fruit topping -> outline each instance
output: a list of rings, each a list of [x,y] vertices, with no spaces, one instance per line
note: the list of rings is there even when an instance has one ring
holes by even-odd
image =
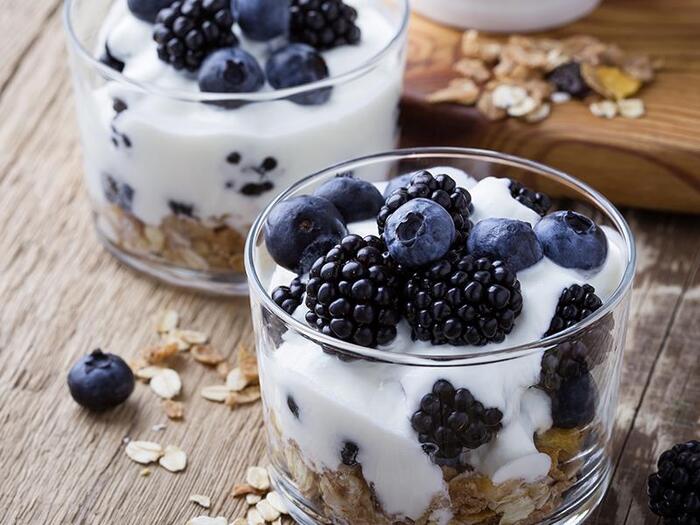
[[[378,189],[370,182],[356,178],[350,174],[342,174],[327,181],[314,192],[315,195],[325,198],[334,204],[345,220],[348,223],[374,218],[385,201]]]
[[[549,394],[552,404],[551,412],[554,426],[560,428],[574,428],[590,423],[595,415],[595,406],[597,398],[595,383],[590,373],[590,357],[588,348],[582,343],[577,341],[563,343],[552,349],[545,352],[541,362],[540,381],[539,386]]]
[[[287,33],[290,22],[290,12],[288,0],[231,0],[232,10],[237,16],[239,25],[244,34],[252,40],[261,41],[267,41]]]
[[[465,255],[452,250],[446,257],[409,276],[404,288],[405,316],[412,328],[413,337],[436,345],[448,343],[454,345],[484,345],[490,342],[502,342],[506,334],[510,333],[522,309],[522,298],[516,274],[502,261]]]
[[[685,443],[677,444],[670,449],[662,453],[657,464],[658,471],[649,476],[647,490],[649,498],[649,508],[655,514],[663,518],[663,525],[696,525],[700,523],[700,441],[692,440]]]
[[[314,262],[334,246],[348,233],[342,217],[336,208],[326,199],[314,196],[299,196],[279,201],[271,211],[264,226],[264,236],[267,248],[273,259],[280,265],[299,274],[306,273]]]
[[[343,464],[349,466],[354,466],[358,464],[357,460],[357,456],[359,452],[359,448],[354,442],[350,441],[343,442],[343,447],[341,451],[341,459]]]
[[[179,216],[194,217],[194,205],[192,204],[182,202],[173,200],[169,200],[168,205],[173,214]]]
[[[80,359],[71,369],[68,376],[68,384],[71,395],[77,403],[93,411],[102,411],[117,406],[126,400],[133,392],[135,383],[134,376],[128,365],[118,356],[108,353],[103,353],[99,348]]]
[[[290,411],[294,416],[296,419],[300,419],[300,413],[298,404],[292,396],[293,395],[288,395],[287,398],[287,405]]]
[[[406,188],[410,183],[412,178],[415,173],[410,173],[401,175],[394,178],[389,181],[384,191],[383,196],[386,200],[393,192],[401,188]]]
[[[509,186],[511,194],[517,201],[536,212],[541,216],[545,216],[551,206],[551,199],[545,194],[540,192],[536,192],[524,186],[516,180],[510,180],[510,186]]]
[[[269,58],[266,64],[265,71],[270,85],[276,89],[282,89],[305,85],[325,79],[329,76],[328,68],[321,54],[312,47],[304,44],[291,44],[274,52]],[[301,105],[319,105],[327,102],[331,94],[331,87],[325,87],[289,96],[290,100]]]
[[[131,11],[134,16],[146,22],[151,23],[155,22],[158,12],[172,3],[173,0],[128,0],[127,2],[129,10]]]
[[[544,335],[546,337],[562,331],[572,326],[581,321],[602,306],[602,301],[595,293],[595,288],[587,284],[582,286],[574,284],[563,290],[558,302],[555,313],[551,321],[549,329]]]
[[[302,297],[305,291],[306,286],[299,278],[295,278],[290,284],[289,286],[279,286],[274,289],[271,296],[274,302],[289,314],[292,315],[296,309],[302,302]]]
[[[485,408],[481,402],[477,401],[468,389],[464,388],[455,389],[449,381],[441,379],[434,384],[431,392],[422,397],[419,409],[411,418],[411,425],[418,434],[418,438],[424,449],[436,464],[457,465],[465,449],[475,449],[491,441],[500,429],[503,415],[498,408]]]
[[[598,268],[605,262],[608,248],[607,239],[604,232],[589,218],[574,211],[558,211],[544,217],[535,226],[534,230],[543,248],[545,255],[553,261],[563,267],[587,270]]]
[[[214,52],[205,59],[198,73],[198,82],[200,90],[204,92],[225,93],[246,93],[258,91],[265,83],[264,74],[256,59],[249,53],[239,48],[225,48]]]
[[[441,174],[434,176],[429,171],[425,170],[414,174],[408,186],[397,189],[387,198],[377,217],[379,232],[383,233],[386,224],[392,214],[409,201],[418,198],[424,198],[432,200],[446,209],[452,218],[456,232],[454,243],[459,248],[463,247],[472,225],[469,219],[470,212],[469,207],[471,203],[471,195],[466,189],[457,187],[455,181],[447,175]]]
[[[408,201],[390,215],[385,225],[383,238],[386,243],[390,254],[398,263],[407,268],[417,268],[441,258],[448,252],[454,241],[456,234],[453,220],[447,210],[432,200],[421,198]]]
[[[505,261],[515,273],[533,265],[543,258],[543,250],[530,224],[519,220],[500,218],[488,218],[480,221],[474,226],[468,238],[467,243],[468,252],[478,257],[483,256],[489,256]]]
[[[107,201],[126,211],[130,211],[132,208],[134,193],[133,188],[128,184],[118,180],[114,177],[105,173],[102,178],[103,189]]]
[[[157,44],[158,57],[178,70],[196,71],[209,53],[220,48],[237,44],[237,39],[231,30],[234,22],[227,0],[177,0],[158,12],[153,32],[153,37]]]
[[[301,42],[322,50],[349,44],[353,45],[358,44],[361,38],[361,30],[356,26],[357,12],[353,7],[346,4],[341,0],[291,0],[290,38],[294,41]]]
[[[360,237],[356,235],[349,235],[314,263],[309,273],[306,292],[306,304],[309,309],[306,315],[307,323],[326,335],[367,347],[387,344],[396,337],[396,324],[400,321],[399,300],[399,279],[395,264],[390,258],[382,241],[374,236]]]
[[[115,70],[119,72],[124,71],[125,63],[113,56],[107,44],[105,44],[104,52],[99,58],[100,62]]]
[[[547,76],[547,80],[553,84],[558,91],[567,93],[576,98],[583,98],[590,93],[591,90],[582,77],[580,64],[576,62],[569,62],[558,66],[551,71]]]

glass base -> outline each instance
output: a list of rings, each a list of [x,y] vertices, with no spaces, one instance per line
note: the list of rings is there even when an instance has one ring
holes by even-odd
[[[97,237],[106,249],[118,260],[137,272],[167,284],[189,290],[213,295],[235,297],[248,295],[248,285],[245,275],[228,272],[223,272],[187,269],[156,260],[143,255],[130,252],[115,243],[96,226]]]
[[[601,502],[609,486],[612,475],[612,468],[608,461],[598,467],[602,467],[597,476],[591,476],[582,484],[577,484],[565,498],[563,503],[557,511],[547,519],[541,522],[541,525],[578,525],[583,523],[597,507]],[[287,509],[291,517],[300,525],[333,525],[334,522],[320,515],[315,509],[308,505],[290,481],[275,467],[270,468],[271,482],[275,490],[283,496],[287,503]]]

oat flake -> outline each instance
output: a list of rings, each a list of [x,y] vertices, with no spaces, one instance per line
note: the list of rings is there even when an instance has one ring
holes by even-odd
[[[241,369],[237,367],[230,371],[226,377],[226,387],[231,391],[237,392],[242,390],[248,385],[248,381],[244,375]]]
[[[256,508],[250,508],[248,511],[246,516],[248,525],[264,525],[265,521]]]
[[[210,508],[211,504],[211,497],[204,495],[194,494],[189,497],[189,501],[193,502],[199,505],[204,508]]]
[[[128,457],[137,463],[148,464],[156,461],[163,455],[163,450],[160,444],[154,442],[144,441],[130,441],[126,446],[125,451]]]
[[[270,505],[280,513],[283,514],[287,514],[287,510],[285,502],[281,495],[277,491],[273,491],[266,494],[266,499]]]
[[[171,399],[176,396],[181,392],[182,384],[179,374],[174,369],[164,369],[153,377],[150,382],[151,389],[159,396],[165,399]]]
[[[188,521],[188,525],[228,525],[228,520],[224,517],[197,516],[193,518]]]
[[[267,491],[270,487],[269,477],[267,471],[263,468],[258,466],[254,466],[248,468],[246,475],[246,482],[251,486],[256,489],[262,491]]]
[[[202,397],[210,401],[217,402],[224,402],[232,391],[225,385],[212,385],[202,388],[201,393]]]
[[[185,469],[187,462],[187,457],[185,452],[177,446],[169,445],[165,447],[164,453],[159,460],[159,464],[167,470],[171,472],[178,472]]]
[[[592,114],[598,117],[610,119],[614,118],[617,114],[618,110],[616,103],[608,100],[592,103],[589,107]]]
[[[619,100],[617,103],[619,112],[622,117],[634,119],[642,117],[645,113],[645,107],[644,102],[640,99],[626,99],[624,100]]]
[[[177,328],[179,321],[179,317],[178,313],[174,310],[167,310],[161,314],[161,316],[157,324],[157,331],[160,333],[166,333],[171,331]]]
[[[258,503],[262,498],[259,494],[253,493],[246,495],[246,503],[249,505],[254,505]]]
[[[262,500],[257,503],[255,507],[259,514],[265,521],[270,522],[280,517],[280,513],[266,500]]]

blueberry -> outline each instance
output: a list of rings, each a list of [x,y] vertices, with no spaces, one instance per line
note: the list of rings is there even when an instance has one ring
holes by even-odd
[[[255,58],[249,53],[239,48],[225,48],[214,52],[206,58],[198,74],[199,89],[204,92],[225,93],[246,93],[258,91],[265,83],[264,73]]]
[[[68,376],[68,385],[72,396],[77,403],[91,410],[100,411],[119,405],[129,397],[134,389],[135,382],[133,373],[124,360],[114,354],[104,353],[98,349],[80,359],[71,369]]]
[[[416,173],[412,172],[407,174],[396,177],[390,180],[384,191],[383,197],[387,198],[396,190],[402,187],[406,187],[410,184],[412,176]]]
[[[134,192],[133,188],[128,184],[118,180],[114,177],[108,174],[103,174],[102,179],[102,183],[105,196],[108,202],[116,205],[120,208],[126,211],[131,211],[133,202]]]
[[[273,53],[268,59],[265,69],[269,83],[276,89],[281,89],[304,85],[324,79],[330,75],[325,61],[319,52],[312,47],[304,44],[291,44]],[[331,94],[331,87],[326,87],[291,96],[290,100],[302,105],[318,105],[327,102]]]
[[[600,267],[606,259],[608,250],[607,239],[604,233],[590,218],[572,211],[559,211],[546,216],[536,224],[534,230],[544,250],[544,254],[553,261],[563,267],[589,270]]]
[[[383,237],[387,245],[390,255],[399,263],[408,267],[419,267],[442,258],[448,251],[454,241],[456,234],[454,222],[448,212],[440,205],[428,199],[418,198],[409,201],[393,212],[386,223]]]
[[[264,226],[264,235],[267,248],[273,258],[278,264],[299,274],[306,273],[317,258],[323,255],[347,234],[347,229],[340,213],[331,202],[321,197],[313,196],[298,196],[278,202],[271,211]]]
[[[557,90],[568,93],[574,97],[581,99],[590,93],[590,89],[581,75],[581,68],[579,63],[573,62],[567,62],[555,68],[548,74],[547,78],[549,82],[555,85]]]
[[[595,382],[589,372],[584,374],[564,379],[559,389],[551,395],[553,427],[570,428],[580,427],[591,422],[595,416],[597,393]]]
[[[237,16],[239,25],[246,36],[252,40],[265,41],[286,34],[290,21],[290,11],[289,0],[231,0],[231,11]]]
[[[170,5],[173,0],[128,0],[128,7],[134,16],[146,22],[153,23],[155,22],[156,16],[160,10]]]
[[[467,240],[468,252],[478,257],[485,256],[492,256],[504,261],[516,272],[533,265],[543,258],[543,250],[530,224],[522,221],[502,218],[489,218],[480,221],[474,226]]]
[[[384,203],[384,199],[381,194],[373,184],[350,175],[339,175],[327,181],[315,191],[314,195],[325,198],[335,205],[347,223],[369,219],[375,217]]]

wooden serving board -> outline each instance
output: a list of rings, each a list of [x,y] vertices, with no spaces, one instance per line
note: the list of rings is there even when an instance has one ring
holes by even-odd
[[[461,31],[439,25],[417,15],[413,16],[402,114],[403,142],[406,146],[428,145],[463,146],[493,149],[536,160],[567,172],[588,182],[619,205],[655,209],[700,213],[700,2],[696,0],[604,0],[602,6],[584,20],[546,35],[558,38],[578,34],[594,35],[604,41],[618,43],[626,50],[648,54],[661,60],[664,66],[655,80],[640,93],[646,104],[648,114],[639,120],[622,119],[606,120],[593,116],[585,104],[576,102],[555,106],[549,118],[537,124],[528,124],[512,119],[492,123],[481,116],[475,108],[451,104],[429,104],[425,95],[445,85],[454,77],[451,66],[459,54]]]

